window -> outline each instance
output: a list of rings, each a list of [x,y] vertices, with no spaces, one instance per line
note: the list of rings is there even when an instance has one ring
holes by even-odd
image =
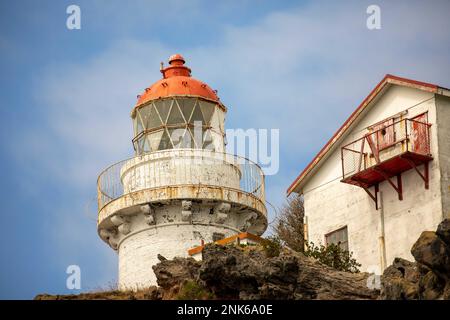
[[[430,154],[429,139],[428,113],[424,113],[413,118],[410,122],[409,134],[411,146],[411,151],[421,154],[426,154],[424,155]]]
[[[404,118],[407,113],[407,110],[405,110],[381,121],[374,124],[368,127],[368,143],[373,145],[371,147],[374,152],[377,152],[387,148],[393,145],[397,142],[404,138],[401,134],[397,137],[398,132],[397,132],[401,125],[400,121]]]
[[[371,137],[379,150],[386,149],[384,148],[391,146],[395,142],[394,119],[392,118],[382,122],[371,127],[371,129],[374,133]]]
[[[221,233],[214,232],[212,236],[213,243],[214,242],[215,242],[225,238],[225,234]]]
[[[333,244],[334,244],[338,245],[341,249],[349,251],[348,242],[348,234],[347,227],[344,227],[329,233],[325,236],[326,245]]]

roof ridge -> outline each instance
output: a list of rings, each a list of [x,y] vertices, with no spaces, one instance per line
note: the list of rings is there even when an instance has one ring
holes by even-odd
[[[357,119],[360,114],[381,91],[387,84],[393,84],[413,87],[422,90],[438,93],[438,89],[442,89],[449,90],[449,89],[425,82],[419,81],[390,74],[386,74],[382,79],[351,114],[316,155],[289,187],[287,190],[287,195],[290,195],[298,185],[311,171],[327,153],[336,142],[343,135],[353,122]]]

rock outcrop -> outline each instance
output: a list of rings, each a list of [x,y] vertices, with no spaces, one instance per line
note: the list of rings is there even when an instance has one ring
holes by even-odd
[[[370,274],[362,273],[355,274],[337,271],[301,254],[285,250],[279,256],[268,258],[260,246],[243,248],[232,246],[206,245],[203,251],[203,262],[198,262],[192,259],[177,259],[164,261],[153,267],[158,280],[158,284],[165,291],[172,290],[170,295],[174,295],[174,289],[179,290],[186,282],[194,282],[208,290],[218,299],[360,299],[377,299],[379,292],[367,288],[367,280]]]
[[[120,291],[116,290],[110,291],[103,291],[88,293],[84,293],[75,295],[60,295],[40,294],[33,299],[38,300],[158,300],[162,299],[164,293],[161,288],[152,285],[152,287],[135,292],[133,291]]]
[[[162,299],[172,299],[176,297],[185,283],[191,280],[194,281],[197,277],[198,271],[202,263],[192,258],[175,258],[172,260],[168,260],[162,257],[158,259],[161,261],[156,266],[152,266],[157,278],[158,285],[163,291]]]
[[[411,252],[416,261],[412,262],[397,257],[381,276],[381,290],[370,289],[370,275],[366,273],[352,273],[337,271],[299,253],[284,248],[277,256],[268,255],[263,246],[222,246],[210,244],[204,247],[202,261],[197,261],[192,258],[177,258],[170,260],[158,255],[160,263],[153,267],[159,287],[153,287],[136,292],[121,292],[117,291],[90,293],[75,295],[39,295],[34,299],[147,299],[151,300],[168,299],[293,299],[400,299],[404,300],[423,299],[450,299],[450,219],[445,219],[434,232],[424,231],[413,246]]]
[[[410,262],[403,259],[396,258],[393,264],[384,271],[382,279],[381,299],[402,299],[406,300],[419,299],[450,299],[450,219],[446,219],[439,224],[436,232],[428,231],[424,231],[413,246],[410,252],[417,262]]]

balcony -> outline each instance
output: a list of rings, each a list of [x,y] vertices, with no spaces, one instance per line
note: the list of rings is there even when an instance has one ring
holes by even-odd
[[[111,166],[102,172],[99,177],[97,183],[99,216],[98,223],[100,224],[113,214],[120,212],[128,213],[135,207],[145,203],[156,203],[179,199],[200,199],[208,201],[223,201],[231,203],[240,212],[250,211],[255,212],[266,221],[265,193],[264,188],[264,173],[258,165],[243,157],[202,149],[169,149],[145,154],[122,161]]]
[[[399,200],[403,199],[403,188],[400,174],[413,168],[424,181],[425,189],[428,189],[428,162],[433,160],[430,149],[430,124],[424,121],[426,117],[419,117],[414,119],[403,119],[397,122],[385,123],[374,127],[375,129],[362,137],[346,145],[341,148],[342,170],[342,178],[341,182],[354,185],[363,188],[375,202],[378,210],[377,196],[379,183],[386,181],[391,185],[398,194]],[[373,193],[368,189],[372,187],[375,189]],[[418,168],[424,165],[423,172]]]

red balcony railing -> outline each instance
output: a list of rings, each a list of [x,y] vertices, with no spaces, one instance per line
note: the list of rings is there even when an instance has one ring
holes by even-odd
[[[399,194],[399,199],[402,200],[401,173],[414,168],[425,182],[425,187],[428,188],[428,162],[432,159],[430,147],[430,124],[412,119],[404,119],[381,127],[346,145],[341,148],[342,170],[343,177],[341,182],[347,183],[359,186],[366,190],[375,185],[375,196],[369,193],[375,201],[378,190],[378,183],[384,181],[388,181],[395,189]],[[425,163],[424,174],[417,167]],[[397,185],[390,178],[397,176]]]

